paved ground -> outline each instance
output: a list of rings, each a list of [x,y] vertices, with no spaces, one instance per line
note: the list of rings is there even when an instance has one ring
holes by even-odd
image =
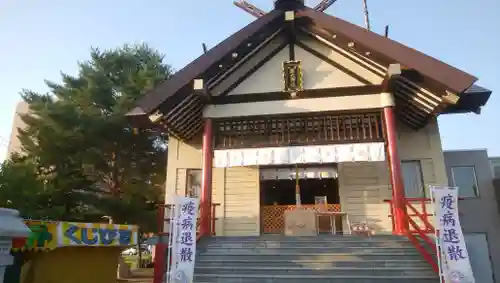
[[[149,283],[153,282],[153,270],[152,268],[150,269],[137,269],[132,271],[132,277],[127,279],[119,279],[118,282],[121,283],[128,283],[126,282],[135,283]]]

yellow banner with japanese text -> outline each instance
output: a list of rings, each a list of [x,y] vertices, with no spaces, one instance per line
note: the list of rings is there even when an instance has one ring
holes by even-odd
[[[137,226],[129,225],[102,224],[96,223],[85,223],[61,222],[61,237],[59,240],[59,246],[127,246],[136,245],[138,242],[138,232]]]

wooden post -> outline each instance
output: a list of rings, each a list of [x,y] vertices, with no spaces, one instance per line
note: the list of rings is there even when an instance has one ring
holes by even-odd
[[[295,187],[296,199],[296,205],[297,207],[301,206],[301,196],[300,192],[299,177],[299,171],[298,164],[296,164],[295,173],[296,183]]]
[[[205,120],[203,136],[202,153],[203,157],[202,164],[202,182],[200,206],[200,232],[201,236],[206,236],[211,235],[211,215],[212,210],[211,206],[212,200],[212,173],[213,151],[213,130],[212,119],[208,118]]]

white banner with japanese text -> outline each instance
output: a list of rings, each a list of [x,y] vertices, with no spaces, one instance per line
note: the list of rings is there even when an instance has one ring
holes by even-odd
[[[172,257],[170,277],[170,282],[181,283],[193,283],[196,248],[196,240],[197,220],[199,203],[199,199],[179,196],[175,196],[174,199],[175,210],[173,238],[171,250],[172,252]]]
[[[433,195],[435,214],[435,223],[438,234],[441,251],[441,263],[443,276],[446,283],[475,283],[471,265],[468,254],[464,237],[460,223],[458,208],[458,188],[448,187],[431,187],[431,191]]]
[[[338,144],[318,146],[302,146],[280,147],[256,148],[217,150],[214,151],[214,166],[222,168],[228,167],[267,165],[304,164],[321,163],[358,162],[362,161],[369,162],[385,161],[385,150],[384,143],[378,142],[373,143]]]

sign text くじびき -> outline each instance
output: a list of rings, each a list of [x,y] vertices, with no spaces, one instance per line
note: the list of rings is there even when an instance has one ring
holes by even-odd
[[[127,225],[98,224],[76,223],[64,223],[63,228],[63,244],[72,245],[95,246],[128,246],[137,244],[137,230]]]

